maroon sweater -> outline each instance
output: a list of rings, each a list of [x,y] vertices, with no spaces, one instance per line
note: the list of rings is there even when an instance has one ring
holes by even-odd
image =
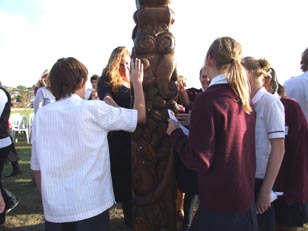
[[[254,186],[256,166],[255,153],[255,113],[246,114],[239,104],[239,99],[228,84],[220,84],[211,86],[204,92],[199,95],[193,105],[190,124],[190,132],[189,137],[185,136],[180,129],[176,129],[171,135],[171,143],[174,149],[179,155],[185,165],[198,173],[198,190],[200,206],[213,212],[235,213],[244,211],[252,207],[254,199]]]
[[[281,102],[282,102],[285,108],[285,122],[288,127],[288,133],[285,138],[285,153],[283,161],[276,182],[277,190],[284,192],[283,198],[281,197],[287,204],[308,202],[308,125],[304,114],[300,106],[296,100],[287,97],[285,98],[281,98]]]

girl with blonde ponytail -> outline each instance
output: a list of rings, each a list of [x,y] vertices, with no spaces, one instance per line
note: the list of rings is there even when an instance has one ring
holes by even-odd
[[[189,231],[213,230],[218,231],[256,231],[257,227],[254,203],[255,157],[255,113],[250,103],[249,86],[245,71],[240,63],[241,57],[241,45],[230,37],[223,37],[215,40],[210,47],[205,59],[205,68],[207,75],[211,82],[207,90],[202,93],[195,99],[191,114],[189,137],[185,136],[176,122],[169,120],[167,132],[170,136],[171,144],[175,152],[186,166],[198,173],[198,184],[199,208]]]

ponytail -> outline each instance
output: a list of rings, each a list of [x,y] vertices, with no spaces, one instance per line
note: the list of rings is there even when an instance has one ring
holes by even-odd
[[[230,66],[229,71],[226,77],[229,84],[236,94],[237,94],[241,101],[242,106],[245,112],[249,114],[252,110],[250,103],[250,88],[248,80],[245,71],[240,62],[240,60],[236,59],[232,59]]]

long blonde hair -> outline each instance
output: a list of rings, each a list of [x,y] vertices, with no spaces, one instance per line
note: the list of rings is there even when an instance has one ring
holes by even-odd
[[[118,46],[120,47],[115,48],[112,52],[107,65],[103,70],[102,75],[102,77],[106,77],[110,78],[110,84],[113,92],[117,91],[118,88],[123,85],[123,81],[121,77],[119,69],[120,69],[121,60],[126,56],[128,55],[129,56],[131,55],[129,51],[126,47],[122,46]]]
[[[241,46],[238,42],[233,39],[229,37],[222,37],[215,40],[210,47],[207,54],[207,58],[209,56],[214,60],[216,68],[225,72],[226,73],[226,78],[229,84],[234,91],[240,99],[243,108],[246,113],[250,113],[252,110],[250,103],[250,89],[249,82],[247,78],[245,70],[241,64],[241,60],[242,50]]]
[[[42,80],[43,78],[48,76],[49,72],[49,69],[45,69],[44,71],[37,82],[35,86],[38,87],[43,87],[44,86],[42,82]],[[48,84],[46,81],[47,85],[49,85],[49,81],[47,77]]]

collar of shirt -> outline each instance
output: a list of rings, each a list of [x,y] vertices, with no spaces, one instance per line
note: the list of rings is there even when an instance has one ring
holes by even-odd
[[[213,85],[220,84],[224,84],[228,83],[226,79],[224,74],[222,74],[215,76],[211,81],[209,87]]]
[[[276,91],[273,95],[278,99],[279,99],[280,101],[281,97]]]
[[[261,97],[265,94],[266,94],[267,91],[266,90],[264,87],[261,87],[256,93],[252,99],[252,103],[254,104],[259,101]]]
[[[72,94],[70,94],[72,95],[66,98],[60,99],[63,100],[72,100],[76,101],[79,100],[83,100],[83,98],[82,98],[78,95],[74,93]]]

